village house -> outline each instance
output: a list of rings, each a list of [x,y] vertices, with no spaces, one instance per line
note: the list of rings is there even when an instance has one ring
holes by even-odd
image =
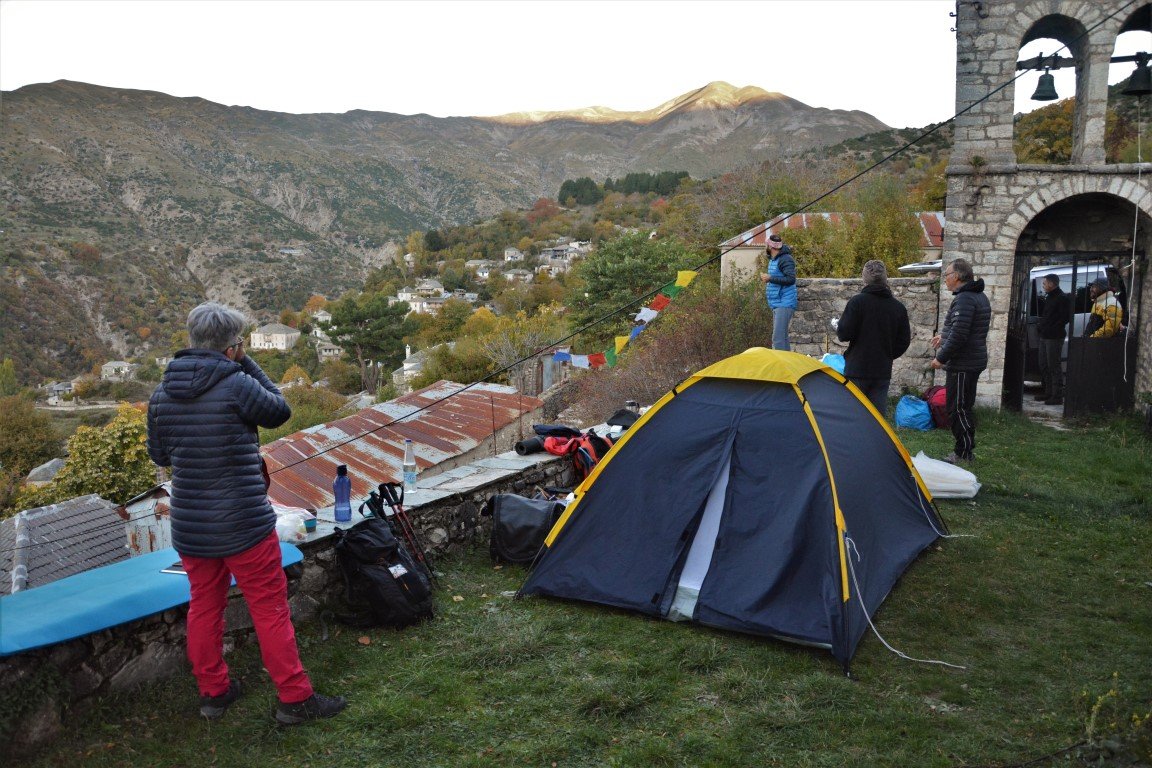
[[[301,335],[300,330],[278,323],[273,323],[261,327],[251,334],[248,346],[253,349],[272,349],[284,351],[293,348]]]
[[[504,262],[519,262],[524,260],[524,255],[522,251],[515,247],[509,246],[504,249]]]
[[[531,283],[533,279],[534,275],[532,271],[525,269],[509,269],[504,274],[508,280],[524,283]]]
[[[343,349],[339,346],[327,340],[317,340],[315,344],[316,353],[319,361],[322,362],[333,359],[339,359],[343,353]]]
[[[139,366],[135,364],[124,361],[109,361],[101,366],[101,379],[107,381],[117,381],[121,382],[130,380]]]

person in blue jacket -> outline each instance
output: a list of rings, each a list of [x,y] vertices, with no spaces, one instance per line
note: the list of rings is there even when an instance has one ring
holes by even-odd
[[[223,654],[224,615],[232,578],[243,593],[257,636],[264,666],[277,687],[279,702],[273,714],[278,723],[289,725],[338,714],[346,705],[345,698],[316,694],[300,660],[287,597],[287,587],[276,530],[276,515],[267,496],[268,486],[257,433],[259,427],[272,428],[285,423],[292,411],[278,388],[245,352],[242,334],[247,319],[240,312],[212,301],[193,308],[187,319],[190,348],[178,351],[150,400],[147,415],[149,455],[156,464],[171,468],[170,516],[173,542],[189,579],[191,594],[187,620],[187,652],[200,693],[200,714],[208,719],[219,718],[242,693],[241,681],[231,678]]]
[[[773,313],[773,329],[772,348],[779,350],[790,350],[789,325],[797,307],[796,273],[795,262],[790,247],[783,243],[781,236],[777,234],[771,234],[767,239],[768,271],[759,275],[765,284],[765,295],[768,305]]]

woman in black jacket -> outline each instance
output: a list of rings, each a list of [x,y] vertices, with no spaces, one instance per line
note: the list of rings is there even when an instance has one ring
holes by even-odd
[[[843,315],[836,324],[837,338],[850,344],[845,354],[845,374],[873,404],[881,416],[886,416],[888,396],[893,364],[907,349],[910,343],[910,324],[905,306],[894,297],[888,286],[886,268],[879,260],[870,260],[864,266],[862,272],[864,288],[847,303]]]

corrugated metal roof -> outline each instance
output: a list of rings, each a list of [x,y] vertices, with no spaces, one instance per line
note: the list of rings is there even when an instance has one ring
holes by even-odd
[[[0,521],[0,594],[37,587],[80,572],[127,559],[129,554],[125,544],[125,529],[115,504],[96,495],[89,495],[46,506],[23,511],[11,518]]]
[[[464,384],[443,381],[388,402],[374,405],[346,418],[307,429],[268,444],[261,450],[271,475],[270,499],[282,505],[318,509],[333,505],[332,484],[338,464],[347,464],[354,498],[363,498],[381,482],[400,481],[405,439],[412,438],[418,467],[422,470],[472,450],[493,433],[543,405],[538,398],[522,395],[512,387],[493,384],[476,384],[464,391]]]
[[[768,235],[775,233],[783,234],[790,229],[807,229],[818,219],[824,220],[835,226],[846,219],[858,218],[861,214],[852,212],[845,213],[813,212],[778,216],[721,243],[720,247],[747,246],[765,247]],[[944,212],[916,212],[916,216],[920,227],[921,241],[920,248],[943,248]],[[783,241],[788,242],[785,235]]]

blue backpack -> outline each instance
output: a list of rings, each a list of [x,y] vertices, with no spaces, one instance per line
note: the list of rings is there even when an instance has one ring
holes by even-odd
[[[895,419],[896,426],[925,431],[935,428],[928,402],[918,397],[911,395],[903,395],[896,406]]]

